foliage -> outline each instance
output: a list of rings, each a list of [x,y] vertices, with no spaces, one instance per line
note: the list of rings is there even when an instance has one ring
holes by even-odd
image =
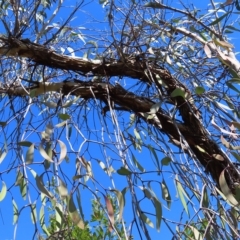
[[[209,1],[154,1],[115,1],[111,0],[91,1],[46,0],[24,1],[0,1],[0,52],[1,58],[0,67],[0,172],[1,180],[0,191],[1,211],[8,226],[13,221],[14,227],[6,238],[23,238],[23,217],[27,215],[29,231],[33,238],[40,236],[53,239],[57,233],[66,238],[156,239],[163,235],[170,239],[239,239],[239,203],[240,199],[239,146],[239,124],[240,64],[238,60],[239,40],[239,22],[240,4],[238,0],[221,2]]]

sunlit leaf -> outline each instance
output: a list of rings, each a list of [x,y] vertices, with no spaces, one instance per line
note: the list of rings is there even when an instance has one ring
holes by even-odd
[[[2,181],[2,188],[0,192],[0,201],[1,201],[5,198],[7,191],[7,187],[4,181]]]
[[[224,194],[228,201],[235,206],[238,206],[239,204],[240,203],[236,200],[231,191],[230,188],[229,188],[225,178],[225,170],[223,170],[220,175],[219,180],[219,184],[223,194]]]
[[[59,186],[57,187],[59,194],[61,198],[66,198],[68,195],[68,191],[66,185],[61,179],[62,178],[58,178],[59,180]]]
[[[41,143],[39,146],[39,152],[42,156],[44,159],[48,160],[48,161],[53,163],[54,162],[46,152],[43,147]]]
[[[118,220],[121,221],[122,219],[123,210],[124,206],[124,198],[122,192],[115,189],[111,190],[111,191],[115,192],[116,195],[118,200],[119,208]]]
[[[18,220],[19,214],[17,205],[14,199],[12,199],[13,209],[13,224],[16,224]]]
[[[62,141],[58,140],[57,140],[60,146],[60,156],[58,162],[58,164],[62,164],[61,163],[65,158],[67,154],[67,150],[66,146]]]
[[[151,106],[150,111],[150,112],[148,113],[153,114],[157,113],[159,109],[161,106],[161,102],[157,103],[155,103],[155,104]]]
[[[53,195],[46,189],[44,185],[43,180],[42,178],[44,173],[39,176],[37,175],[35,176],[36,184],[41,193],[45,194],[45,195],[51,199],[53,198]],[[31,171],[32,173],[32,170]]]
[[[31,211],[31,219],[33,224],[36,224],[37,220],[37,219],[36,204],[32,204],[30,205]]]
[[[203,240],[203,237],[202,234],[198,231],[199,230],[194,227],[190,225],[188,225],[188,228],[190,228],[194,234],[194,239],[199,240]]]
[[[84,223],[80,217],[76,208],[73,200],[73,196],[71,195],[69,196],[68,197],[67,206],[69,214],[74,224],[80,228],[80,229],[84,229]]]
[[[148,225],[152,228],[154,228],[154,225],[150,219],[142,212],[140,214],[141,219]]]
[[[213,154],[213,156],[212,154],[213,158],[219,161],[224,161],[224,158],[219,154]]]
[[[34,152],[34,146],[35,148],[34,144],[31,144],[31,145],[27,151],[26,156],[26,164],[31,164],[33,162]]]

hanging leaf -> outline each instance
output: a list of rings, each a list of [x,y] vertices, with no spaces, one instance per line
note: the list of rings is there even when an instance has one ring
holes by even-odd
[[[80,217],[76,208],[73,200],[73,196],[71,195],[69,196],[68,197],[67,206],[69,214],[74,224],[80,228],[80,229],[84,229],[84,223]]]
[[[162,216],[162,207],[160,201],[155,197],[153,198],[156,214],[156,227],[157,231],[160,231],[160,228]]]
[[[186,195],[186,194],[181,184],[178,179],[178,176],[176,176],[176,183],[177,191],[183,206],[188,216],[189,216],[189,213],[185,198],[184,199],[184,195]]]
[[[200,205],[201,207],[208,208],[209,206],[209,200],[206,187],[206,184],[204,184],[201,195]]]
[[[37,220],[37,219],[36,204],[32,204],[30,205],[31,211],[31,219],[33,224],[36,224]]]
[[[19,214],[17,205],[14,199],[12,199],[13,209],[13,224],[16,224],[18,220]]]
[[[0,201],[1,201],[5,198],[7,191],[7,187],[4,181],[2,181],[2,188],[0,194]]]
[[[41,193],[45,194],[45,195],[51,199],[53,199],[53,197],[52,193],[47,190],[44,185],[43,182],[42,178],[44,173],[43,174],[39,175],[41,176],[35,175],[36,184]],[[31,172],[33,171],[32,169]]]
[[[60,146],[60,156],[58,161],[58,165],[60,165],[62,161],[63,161],[67,154],[67,150],[66,146],[62,141],[58,140],[57,140]]]
[[[132,159],[135,165],[141,172],[145,172],[145,170],[137,160],[133,154],[132,155]]]
[[[231,191],[230,188],[229,188],[225,178],[225,168],[221,173],[219,179],[219,184],[222,192],[228,201],[235,206],[239,206],[239,202],[236,200]]]
[[[26,154],[26,164],[31,164],[33,161],[34,153],[34,149],[35,145],[33,144],[32,143],[28,150]]]
[[[220,17],[216,19],[211,23],[207,26],[210,26],[215,25],[221,21],[230,14],[228,13],[230,12],[228,12],[224,14]]]
[[[107,211],[108,215],[110,221],[109,228],[108,228],[110,232],[113,230],[114,222],[114,212],[113,207],[111,201],[107,198],[109,197],[104,196],[104,197],[106,204]]]
[[[123,210],[124,206],[124,198],[122,192],[119,191],[115,189],[114,189],[110,191],[115,192],[116,195],[118,200],[119,208],[118,220],[121,221],[122,219]]]
[[[154,225],[150,219],[142,212],[140,212],[140,218],[148,225],[152,228],[154,228]]]
[[[194,239],[199,240],[203,240],[203,237],[201,233],[194,227],[190,225],[186,226],[191,229],[194,235]]]
[[[48,160],[48,161],[53,163],[54,162],[46,152],[43,147],[41,143],[39,146],[39,151],[43,158],[47,160]]]
[[[57,187],[58,191],[59,194],[62,199],[66,198],[68,196],[68,192],[67,188],[65,184],[61,179],[61,178],[58,177],[59,181],[59,186]]]
[[[161,183],[162,197],[166,202],[169,209],[170,209],[171,205],[171,198],[169,190],[166,183],[164,179],[163,180]]]

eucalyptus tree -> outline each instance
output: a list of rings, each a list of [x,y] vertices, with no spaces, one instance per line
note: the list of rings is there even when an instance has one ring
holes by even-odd
[[[0,43],[1,65],[0,77],[1,107],[1,154],[0,158],[1,186],[0,200],[5,204],[2,212],[13,208],[14,237],[21,235],[21,217],[25,210],[29,215],[29,225],[33,226],[33,237],[51,239],[60,238],[62,233],[70,234],[70,239],[79,236],[94,236],[90,229],[94,227],[99,236],[114,239],[151,239],[162,234],[177,239],[235,239],[239,237],[238,226],[240,193],[239,188],[240,179],[238,167],[239,163],[239,104],[240,63],[237,58],[240,4],[238,0],[222,2],[205,1],[201,3],[176,1],[123,1],[103,0],[98,3],[90,1],[16,1],[1,1],[1,28]],[[101,222],[97,227],[94,221]],[[90,200],[94,202],[91,207]]]

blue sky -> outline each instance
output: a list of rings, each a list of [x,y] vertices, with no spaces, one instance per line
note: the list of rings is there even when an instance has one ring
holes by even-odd
[[[79,12],[71,23],[71,25],[82,32],[83,39],[85,34],[89,34],[87,28],[96,29],[96,33],[92,36],[91,40],[97,41],[98,36],[98,32],[107,28],[105,11],[97,1],[86,5]],[[173,180],[174,177],[169,166],[163,166],[164,178],[169,187],[172,199],[172,206],[170,210],[167,210],[166,205],[161,196],[161,189],[158,181],[163,176],[149,174],[143,177],[144,180],[152,180],[151,186],[161,201],[163,208],[163,216],[174,221],[179,221],[179,217],[183,209],[182,205],[177,195]],[[113,188],[112,183],[97,163],[97,160],[107,163],[103,156],[108,156],[110,160],[114,165],[116,170],[122,165],[118,161],[118,156],[111,149],[110,140],[103,130],[103,136],[109,144],[110,149],[105,153],[96,144],[86,145],[81,149],[80,155],[83,153],[86,159],[93,159],[93,173],[97,175],[97,179],[101,179],[101,184],[108,188]],[[20,195],[19,188],[12,186],[11,193],[8,193],[6,197],[0,204],[0,235],[2,240],[13,239],[14,226],[12,224],[13,220],[12,211],[12,196],[17,203],[19,209],[27,205],[29,200],[23,200]],[[31,239],[35,229],[30,219],[30,207],[24,207],[21,213],[16,231],[16,240],[27,239]],[[144,148],[140,154],[137,150],[133,150],[134,155],[145,169],[155,169],[154,162],[154,156],[148,153],[150,151]],[[75,170],[75,154],[69,154],[70,163],[63,162],[61,168],[68,176],[73,177]],[[96,129],[100,132],[102,129],[101,123],[94,121],[99,117],[90,109],[87,114],[89,129]],[[157,233],[149,227],[148,229],[152,236],[156,239],[163,236],[167,240],[171,236],[164,223],[162,222],[160,233]],[[42,119],[48,116],[47,112],[39,115],[40,110],[37,108],[32,108],[33,113],[26,118],[23,124],[26,124],[32,115],[37,126]],[[7,184],[8,188],[15,183],[16,177],[15,171],[2,174],[2,178]],[[91,205],[89,199],[92,195],[88,191],[84,191],[83,205],[86,217],[91,209]],[[0,171],[3,172],[16,157],[10,151],[0,166]],[[125,178],[117,174],[114,174],[115,183],[117,189],[122,190],[127,184]],[[127,222],[126,226],[128,226],[132,218],[131,211],[131,203],[126,200],[126,207],[124,211],[124,218]],[[71,9],[66,7],[61,10],[60,14],[53,23],[57,23],[67,18],[68,14]],[[83,139],[80,138],[76,139],[77,133],[73,131],[70,141],[73,143],[74,147],[79,148]],[[154,211],[152,204],[148,199],[141,202],[141,208],[148,210],[146,212]],[[76,54],[83,55],[85,50],[84,41],[80,39],[77,46],[70,46],[78,48]],[[206,9],[209,1],[193,1],[200,8]],[[32,134],[27,140],[38,143],[41,141],[37,134]],[[235,45],[236,51],[240,48],[237,39],[239,35],[234,35],[232,43]],[[35,150],[34,162],[39,162],[43,159]],[[106,121],[110,131],[116,130],[115,126],[110,121]],[[121,121],[128,123],[129,119],[129,114],[123,115]],[[33,202],[38,195],[32,186],[31,187],[33,193],[31,196]],[[97,141],[99,140],[92,131],[91,135],[91,139]],[[51,122],[54,125],[62,121],[56,118]],[[38,132],[43,131],[45,127],[45,124],[37,129]],[[61,130],[56,130],[55,136],[61,136]],[[87,134],[87,128],[83,125],[82,133]],[[33,169],[42,173],[43,169],[39,170],[34,164]],[[64,5],[69,6],[72,1],[65,1]],[[187,219],[186,213],[183,211],[183,221]],[[155,226],[155,216],[150,218]],[[38,201],[37,206],[37,212],[39,215],[39,209],[40,205]],[[165,156],[158,154],[159,161]],[[133,136],[134,126],[129,131]],[[28,175],[31,181],[33,179],[29,171]],[[85,117],[82,113],[79,121]],[[141,195],[143,191],[139,190],[137,194]],[[10,128],[14,129],[15,125],[13,123]],[[3,135],[1,135],[1,142],[3,142]],[[125,196],[128,200],[129,193]],[[176,152],[179,149],[171,149]],[[186,4],[192,1],[185,1]],[[25,155],[27,148],[24,148]],[[89,16],[86,12],[90,12]],[[27,33],[25,37],[29,37]],[[87,43],[87,38],[84,39]],[[67,48],[65,53],[68,53]],[[97,186],[100,190],[100,185]],[[77,113],[73,111],[72,114]],[[89,184],[93,187],[95,185]],[[145,141],[148,142],[149,138]]]

